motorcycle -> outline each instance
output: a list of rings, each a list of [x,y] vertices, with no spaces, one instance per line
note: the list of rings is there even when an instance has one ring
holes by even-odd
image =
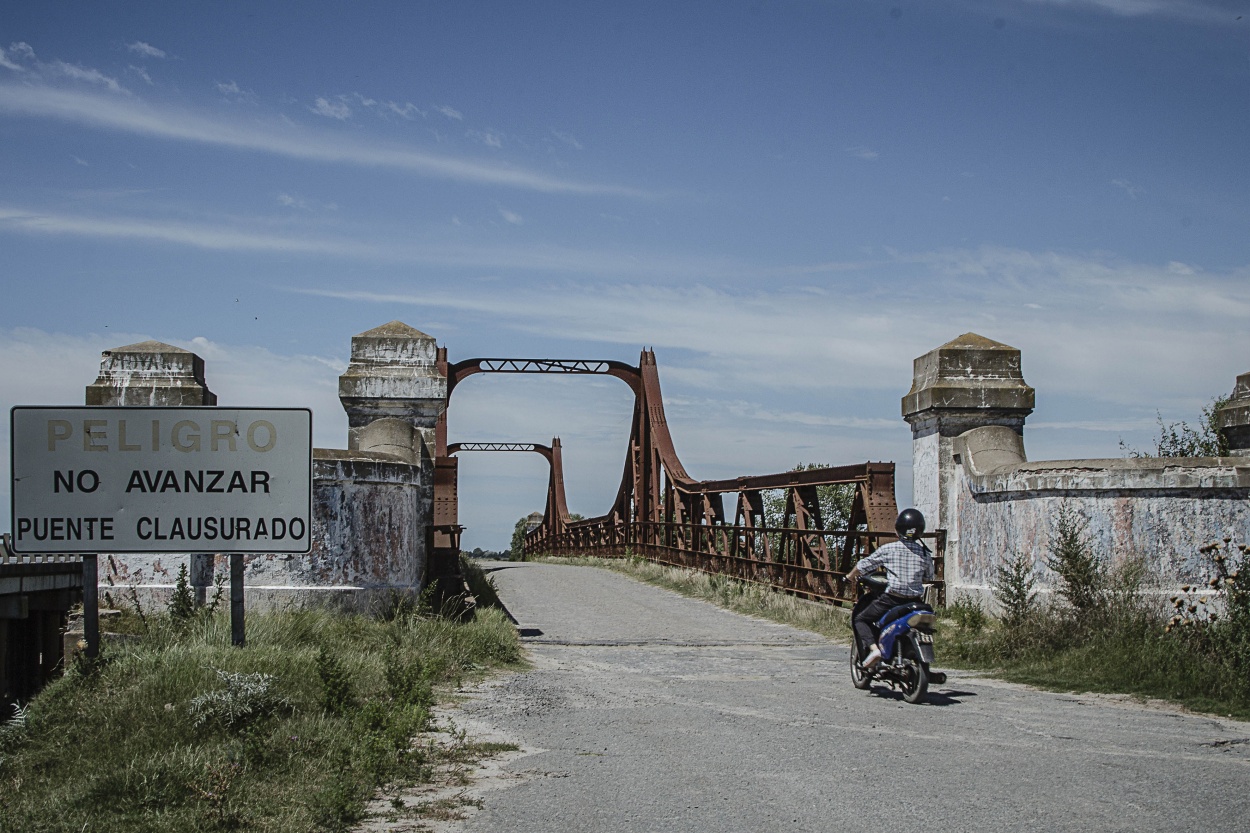
[[[860,641],[853,636],[850,663],[853,686],[866,691],[874,680],[887,683],[891,689],[900,690],[906,702],[914,704],[923,700],[931,683],[940,685],[946,682],[946,673],[930,670],[934,659],[933,635],[936,616],[931,606],[920,602],[913,602],[891,608],[873,626],[874,635],[883,651],[883,658],[871,669],[862,666]],[[852,620],[886,589],[886,578],[879,576],[860,576],[861,591],[852,613]]]

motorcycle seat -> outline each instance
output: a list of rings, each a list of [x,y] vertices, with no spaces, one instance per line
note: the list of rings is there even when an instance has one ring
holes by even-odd
[[[896,606],[887,611],[878,621],[878,627],[884,628],[893,622],[913,612],[933,612],[933,608],[929,605],[922,602],[912,602]]]

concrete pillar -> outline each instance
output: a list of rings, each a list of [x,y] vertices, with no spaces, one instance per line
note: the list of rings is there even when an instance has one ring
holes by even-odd
[[[1250,372],[1238,375],[1230,401],[1219,409],[1217,417],[1220,432],[1228,441],[1230,456],[1250,456]]]
[[[913,432],[913,505],[925,515],[928,529],[948,529],[948,552],[954,547],[957,534],[953,491],[955,464],[952,446],[953,439],[970,429],[992,425],[1007,426],[1022,436],[1025,420],[1034,408],[1034,390],[1023,381],[1020,350],[972,333],[967,333],[915,359],[912,389],[902,398],[902,414]]]
[[[195,353],[170,345],[152,340],[108,350],[102,353],[100,372],[96,381],[85,388],[85,404],[89,406],[159,406],[170,407],[215,406],[218,398],[206,385],[204,360]],[[213,582],[213,556],[209,554],[191,555],[189,572],[197,603],[205,604],[207,589]]]
[[[339,378],[339,396],[349,420],[348,450],[382,451],[403,456],[412,463],[433,459],[436,423],[446,404],[447,380],[436,368],[436,339],[399,321],[394,321],[352,337],[350,366]]]
[[[217,404],[217,397],[208,388],[205,381],[203,359],[192,352],[156,341],[147,341],[103,351],[99,376],[95,382],[86,387],[85,405],[92,406],[200,406]]]

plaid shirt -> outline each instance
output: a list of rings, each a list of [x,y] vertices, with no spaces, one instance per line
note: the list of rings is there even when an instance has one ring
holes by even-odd
[[[902,539],[884,545],[857,563],[856,568],[861,575],[869,575],[881,568],[885,569],[888,579],[887,592],[896,596],[910,598],[923,596],[924,590],[923,582],[933,578],[933,567],[932,554],[922,542]]]

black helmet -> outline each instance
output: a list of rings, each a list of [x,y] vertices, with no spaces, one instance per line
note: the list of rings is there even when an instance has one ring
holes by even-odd
[[[909,508],[902,511],[896,520],[895,529],[900,538],[911,540],[916,540],[925,530],[925,520],[921,512],[914,508]]]

